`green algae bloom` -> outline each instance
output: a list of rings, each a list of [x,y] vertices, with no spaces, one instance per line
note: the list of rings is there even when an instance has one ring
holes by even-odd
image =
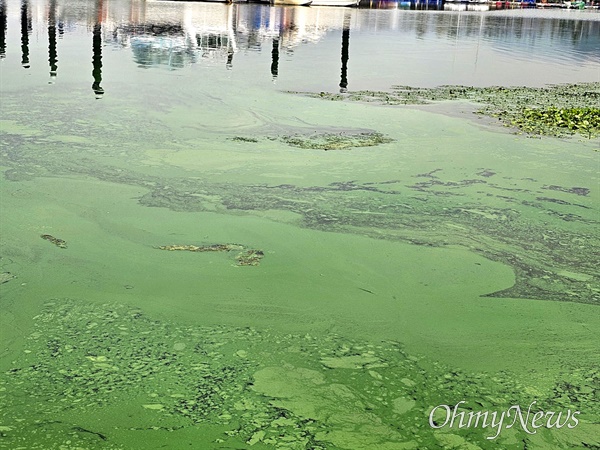
[[[356,91],[342,94],[322,92],[318,93],[307,93],[293,92],[311,97],[334,101],[354,101],[387,105],[421,105],[437,102],[462,100],[484,105],[476,113],[498,118],[505,126],[516,127],[522,132],[532,135],[543,135],[561,137],[577,133],[589,139],[597,137],[600,133],[600,110],[597,106],[600,99],[600,82],[559,85],[553,85],[540,88],[526,87],[477,87],[448,85],[431,88],[423,88],[407,86],[394,86],[388,91]]]
[[[306,137],[304,136],[291,136],[283,137],[281,140],[291,146],[305,149],[334,150],[363,147],[369,147],[387,143],[393,142],[393,139],[387,138],[382,133],[373,132],[371,133],[345,134],[318,134]]]

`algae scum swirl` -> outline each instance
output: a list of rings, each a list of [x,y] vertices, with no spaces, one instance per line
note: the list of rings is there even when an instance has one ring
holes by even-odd
[[[10,168],[3,173],[7,180],[20,181],[48,175],[83,175],[110,182],[142,187],[148,191],[138,201],[144,206],[168,208],[175,211],[214,211],[227,214],[276,210],[297,213],[299,226],[325,231],[362,234],[380,239],[397,240],[428,246],[464,246],[491,259],[510,265],[515,270],[516,282],[512,288],[499,292],[488,292],[487,296],[566,301],[600,305],[600,279],[595,262],[600,251],[597,208],[588,185],[563,185],[538,182],[533,176],[514,179],[505,171],[491,167],[480,167],[458,179],[442,166],[423,172],[403,173],[402,178],[371,181],[351,179],[316,185],[217,182],[197,177],[150,174],[131,168],[143,162],[144,143],[151,139],[176,153],[180,147],[160,119],[137,121],[135,116],[119,117],[119,126],[108,141],[102,125],[111,126],[110,117],[80,123],[60,132],[93,138],[93,143],[83,140],[67,144],[44,137],[56,134],[55,124],[43,122],[34,112],[20,112],[16,105],[23,100],[5,95],[4,104],[15,111],[11,123],[20,123],[11,134],[11,124],[7,123],[0,162]],[[451,99],[467,99],[484,104],[482,112],[512,121],[522,118],[523,111],[557,109],[557,121],[572,121],[577,114],[564,112],[582,108],[597,109],[600,82],[542,88],[489,88],[443,87],[435,89],[397,88],[389,92],[359,92],[342,95],[303,94],[326,99],[355,100],[396,105]],[[276,146],[279,141],[306,152],[343,149],[344,153],[369,152],[402,143],[379,131],[327,132],[325,126],[317,133],[307,125],[301,134],[298,127],[290,127],[290,133],[255,137],[235,135],[220,140],[254,148],[256,143]],[[550,126],[540,121],[533,132],[547,134],[572,133],[571,128],[585,129],[586,137],[596,135],[596,112],[579,116],[578,125]],[[125,152],[127,163],[111,165],[115,144],[132,148]],[[29,102],[43,109],[49,106],[44,96],[33,92]],[[250,251],[243,259],[256,264],[263,255]],[[56,115],[68,115],[66,107]]]
[[[89,448],[128,449],[152,442],[167,447],[174,442],[193,448],[365,449],[434,448],[595,448],[597,440],[599,372],[580,355],[592,345],[580,341],[547,390],[539,389],[510,372],[467,371],[428,357],[410,354],[403,348],[400,326],[397,340],[371,341],[337,333],[290,333],[257,327],[183,325],[165,315],[146,313],[143,296],[134,297],[144,283],[126,286],[124,302],[57,298],[45,304],[33,320],[20,354],[11,361],[1,380],[0,448]],[[20,95],[5,94],[4,103],[15,111],[3,130],[0,163],[6,168],[3,181],[15,198],[29,195],[26,188],[40,179],[62,178],[139,188],[129,202],[168,210],[168,231],[152,235],[149,223],[110,223],[108,212],[83,210],[81,224],[96,220],[105,236],[119,232],[136,251],[161,254],[163,264],[180,257],[196,269],[212,256],[254,268],[235,268],[237,281],[267,273],[273,247],[232,236],[215,239],[203,235],[201,220],[188,237],[177,236],[181,216],[196,217],[195,212],[209,212],[228,216],[262,215],[330,235],[354,234],[390,242],[401,241],[424,247],[461,247],[512,267],[516,284],[502,291],[481,291],[481,318],[488,303],[520,298],[519,305],[536,303],[532,299],[580,303],[585,305],[561,304],[568,313],[600,305],[596,193],[589,179],[560,178],[562,156],[546,155],[528,139],[523,151],[540,151],[518,160],[517,166],[544,155],[548,173],[514,174],[500,159],[470,161],[470,151],[439,160],[431,153],[411,164],[412,152],[421,149],[401,131],[322,127],[280,125],[277,134],[248,126],[225,133],[181,139],[163,121],[134,113],[87,117],[74,124],[67,111],[78,111],[72,98],[59,109],[38,91],[27,92],[31,111],[19,110]],[[582,410],[582,423],[575,434],[560,434],[555,430],[529,436],[518,430],[506,431],[494,442],[486,441],[492,430],[434,430],[427,425],[427,415],[435,405],[451,403],[452,398],[489,411],[536,402],[547,411]],[[40,254],[59,264],[79,251],[70,264],[80,264],[86,253],[77,247],[90,238],[86,231],[67,227],[69,216],[51,226],[35,216],[17,244],[7,243],[1,256],[37,262]],[[193,166],[211,163],[195,155],[176,166],[178,153],[212,146],[242,159],[260,153],[269,152],[332,171],[313,179],[310,165],[278,180],[262,175],[262,160],[252,166],[236,165],[216,173]],[[585,154],[595,131],[594,113],[575,118],[582,105],[556,105],[557,111],[545,106],[540,114],[575,123],[565,130],[580,130],[579,118],[593,124],[581,134]],[[536,360],[546,357],[545,348],[535,351],[537,326],[560,332],[543,321],[534,324],[522,347]],[[15,292],[28,264],[5,266],[0,281]],[[365,284],[361,289],[361,304],[376,308],[379,291]],[[23,236],[45,247],[26,254]],[[498,145],[497,153],[508,160],[522,155]],[[149,156],[153,150],[167,156],[156,168]],[[56,110],[56,124],[43,120],[41,111]],[[281,315],[281,310],[267,303],[261,314]],[[361,264],[360,254],[343,263],[353,270]],[[174,291],[159,299],[169,311]],[[445,351],[439,340],[431,340],[432,353]],[[517,92],[532,99],[541,91],[522,89]],[[454,150],[474,144],[463,136]],[[582,87],[584,92],[597,92],[598,84]],[[99,251],[113,246],[98,238]],[[374,170],[379,164],[394,168],[384,172]],[[241,303],[222,304],[222,309],[237,308]],[[128,104],[115,99],[114,111]],[[320,103],[316,100],[297,97],[297,101]],[[400,162],[387,158],[401,152]],[[349,268],[343,277],[357,276]],[[66,193],[60,204],[71,202]]]

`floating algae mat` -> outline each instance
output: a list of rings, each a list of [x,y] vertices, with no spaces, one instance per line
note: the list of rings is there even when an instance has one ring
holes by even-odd
[[[152,318],[139,308],[118,304],[95,305],[68,299],[54,299],[44,304],[26,341],[22,354],[0,378],[0,398],[3,406],[0,448],[16,449],[25,441],[29,449],[68,448],[130,449],[143,439],[147,448],[193,445],[197,448],[240,448],[254,445],[258,448],[314,449],[407,449],[442,448],[450,442],[461,448],[509,448],[526,439],[533,448],[548,448],[565,443],[555,430],[531,438],[521,430],[506,430],[496,442],[484,439],[492,430],[448,431],[440,432],[422,424],[432,407],[456,397],[487,409],[501,409],[516,404],[529,404],[534,394],[529,388],[515,381],[509,372],[494,374],[468,372],[407,354],[400,343],[392,341],[373,342],[352,340],[337,334],[322,336],[289,334],[251,327],[188,326]],[[600,406],[595,395],[599,378],[596,370],[582,370],[567,383],[562,383],[535,397],[541,409],[554,410],[573,408],[583,411],[581,429],[589,433],[600,416]],[[572,448],[598,446],[598,440],[583,434],[572,435],[566,443]]]
[[[264,253],[262,250],[248,249],[241,245],[237,244],[214,244],[210,245],[199,246],[191,245],[170,245],[157,247],[162,250],[173,251],[209,252],[227,252],[236,251],[238,252],[235,258],[238,265],[243,266],[257,266],[262,258],[264,257]]]
[[[507,126],[513,126],[531,135],[541,135],[564,136],[578,133],[589,139],[600,136],[600,83],[581,83],[570,85],[559,85],[540,88],[516,87],[503,87],[499,86],[484,88],[461,86],[443,86],[435,88],[417,88],[409,86],[395,86],[389,91],[359,91],[337,94],[322,92],[317,94],[311,93],[303,93],[309,96],[334,101],[357,101],[390,105],[421,105],[435,102],[453,100],[466,100],[485,105],[477,113],[497,117]]]
[[[357,134],[316,134],[305,137],[299,136],[287,136],[281,139],[290,146],[306,149],[337,150],[350,148],[367,147],[393,142],[393,139],[384,136],[380,133],[359,133]]]
[[[0,449],[54,449],[249,448],[268,449],[567,449],[600,447],[597,365],[600,293],[598,217],[598,83],[530,88],[448,86],[429,89],[396,85],[388,91],[352,91],[355,86],[378,87],[370,66],[361,77],[356,53],[352,53],[348,94],[289,94],[275,89],[320,90],[339,85],[338,50],[332,86],[323,81],[326,64],[315,65],[315,76],[286,80],[286,72],[313,44],[281,59],[279,84],[239,76],[243,64],[225,65],[140,69],[130,58],[140,48],[127,33],[129,25],[107,33],[111,19],[93,27],[103,32],[79,43],[67,26],[62,42],[73,50],[63,55],[56,83],[48,84],[46,69],[36,72],[49,41],[31,38],[32,64],[25,78],[21,61],[27,42],[18,42],[14,17],[8,19],[7,57],[3,59],[0,182],[2,244],[0,248]],[[458,405],[460,413],[507,410],[513,406],[556,412],[579,411],[579,425],[526,432],[518,424],[495,435],[493,427],[433,427],[428,420],[436,405]],[[88,87],[89,68],[67,62],[70,54],[88,55],[90,43],[104,51],[105,95],[97,101]],[[198,4],[199,9],[236,11],[236,20],[255,7]],[[32,0],[8,12],[51,11]],[[240,62],[272,55],[263,51],[234,56]],[[402,32],[376,38],[384,47]],[[427,14],[429,18],[452,19],[454,14]],[[353,32],[352,47],[366,34]],[[503,125],[516,128],[523,135],[507,133]],[[388,71],[415,77],[409,70]],[[96,52],[93,77],[99,76]]]
[[[310,132],[306,130],[302,133],[294,133],[277,137],[266,136],[266,140],[274,141],[278,140],[292,147],[314,150],[341,150],[365,147],[373,147],[379,145],[393,142],[394,140],[380,133],[373,131],[351,132],[345,131],[335,132],[331,131],[327,132]],[[235,136],[229,139],[235,142],[255,144],[261,142],[258,138],[245,136]]]
[[[41,235],[41,238],[50,242],[60,248],[67,248],[67,244],[64,240],[60,239],[48,234],[43,234],[45,235]]]

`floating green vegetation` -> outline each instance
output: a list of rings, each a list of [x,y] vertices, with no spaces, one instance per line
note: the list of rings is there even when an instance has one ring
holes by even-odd
[[[449,438],[460,448],[496,449],[519,441],[529,448],[593,448],[599,441],[594,437],[600,412],[600,405],[597,401],[598,371],[581,368],[565,374],[543,393],[516,380],[510,372],[487,373],[463,371],[406,353],[397,341],[373,342],[349,339],[333,332],[324,336],[285,334],[266,329],[184,325],[150,317],[141,309],[126,305],[57,299],[48,302],[37,316],[23,352],[0,377],[0,400],[3,406],[0,447],[7,448],[71,448],[124,449],[143,448],[167,434],[170,448],[194,438],[198,448],[244,448],[260,443],[258,447],[297,450],[349,449],[406,449],[443,448]],[[582,420],[577,433],[545,434],[542,447],[521,429],[504,430],[496,440],[485,439],[495,433],[491,428],[445,429],[441,433],[428,426],[428,415],[434,405],[446,404],[449,399],[465,400],[465,407],[499,412],[513,405],[527,406],[535,399],[541,411],[579,410]],[[122,438],[135,435],[135,444]],[[118,420],[110,416],[118,410]]]
[[[256,138],[240,136],[235,136],[231,138],[230,139],[230,140],[239,142],[252,143],[257,143],[260,141]]]
[[[41,235],[41,238],[50,242],[60,248],[67,248],[67,244],[65,240],[60,239],[48,234],[45,234]]]
[[[256,266],[260,264],[260,260],[264,257],[264,252],[260,250],[251,249],[245,250],[239,253],[236,257],[237,264],[241,266]]]
[[[210,245],[197,246],[195,245],[174,245],[160,246],[157,248],[161,250],[174,251],[207,252],[224,252],[239,251],[235,258],[238,266],[256,266],[260,264],[260,260],[264,257],[264,253],[262,250],[252,249],[248,249],[241,245],[237,244],[212,244]]]
[[[175,245],[159,246],[158,248],[162,250],[173,251],[180,251],[203,252],[228,252],[234,250],[240,250],[244,248],[242,245],[236,244],[214,244],[210,245],[197,246],[193,245]]]
[[[553,107],[545,110],[525,108],[521,117],[514,118],[511,123],[517,126],[528,133],[535,134],[548,134],[547,130],[551,130],[556,128],[565,129],[573,133],[578,132],[590,138],[600,135],[600,109],[596,108],[560,108]]]
[[[270,141],[279,140],[290,146],[304,149],[325,150],[339,150],[364,147],[370,147],[395,141],[381,133],[373,131],[350,132],[346,131],[338,132],[328,132],[324,131],[320,132],[308,133],[304,130],[299,130],[296,133],[277,137],[267,136],[264,138]],[[231,140],[239,142],[254,143],[260,142],[258,138],[251,137],[234,136]]]
[[[335,101],[357,101],[391,105],[424,104],[449,100],[466,100],[486,105],[476,112],[498,118],[507,126],[516,126],[522,131],[530,134],[555,136],[559,137],[577,133],[591,139],[600,135],[600,110],[597,105],[600,101],[600,83],[580,83],[565,85],[554,85],[540,88],[524,87],[487,87],[483,88],[462,86],[441,86],[434,88],[421,88],[406,86],[393,86],[390,91],[356,91],[343,94],[294,92],[312,97]]]
[[[308,136],[295,135],[282,137],[281,140],[291,146],[305,149],[334,150],[338,150],[352,148],[367,147],[376,146],[382,144],[393,142],[393,139],[385,137],[382,133],[374,132],[362,133],[351,134],[339,133],[341,134],[328,133],[316,134]]]

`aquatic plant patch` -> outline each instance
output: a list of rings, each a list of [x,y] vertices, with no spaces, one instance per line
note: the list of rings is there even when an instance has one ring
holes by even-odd
[[[422,88],[407,86],[393,86],[390,91],[355,91],[342,94],[322,92],[318,93],[300,92],[289,92],[332,101],[356,101],[389,105],[419,105],[435,102],[451,100],[467,100],[485,105],[477,113],[499,118],[505,126],[513,126],[528,134],[556,136],[558,137],[578,133],[590,139],[600,136],[600,110],[597,106],[600,102],[600,82],[563,85],[553,85],[541,88],[521,87],[497,87],[441,86],[434,88]]]
[[[278,140],[290,146],[298,148],[313,150],[344,150],[353,148],[370,147],[393,142],[395,141],[379,132],[371,131],[347,132],[329,132],[327,131],[310,133],[305,130],[300,130],[292,134],[275,137],[269,136],[263,139],[270,141],[274,141]],[[260,139],[253,137],[235,136],[229,140],[242,143],[259,143]]]
[[[339,150],[352,148],[369,147],[376,146],[382,144],[393,142],[393,139],[386,137],[380,133],[375,132],[371,133],[343,134],[333,134],[329,133],[317,134],[306,136],[299,135],[285,136],[281,138],[283,142],[291,146],[305,149],[332,150]]]
[[[157,248],[161,250],[174,251],[207,252],[228,252],[237,251],[235,258],[237,265],[244,266],[256,266],[260,264],[260,260],[264,257],[264,253],[262,250],[250,249],[238,244],[213,244],[200,246],[192,245],[172,245],[160,246]]]
[[[65,240],[60,239],[48,234],[45,234],[41,235],[41,238],[50,242],[60,248],[67,248],[67,244]]]
[[[203,252],[227,252],[235,250],[242,250],[244,247],[238,244],[215,244],[198,246],[194,245],[177,245],[172,245],[160,246],[157,248],[161,250],[174,251],[180,251]]]
[[[574,133],[577,132],[590,138],[600,135],[600,109],[596,108],[551,108],[544,110],[539,109],[525,108],[521,117],[514,118],[511,123],[518,126],[524,131],[533,134],[546,134],[544,130],[553,128],[564,129]]]
[[[257,143],[260,141],[256,138],[240,136],[235,136],[229,139],[236,142],[253,143]]]

